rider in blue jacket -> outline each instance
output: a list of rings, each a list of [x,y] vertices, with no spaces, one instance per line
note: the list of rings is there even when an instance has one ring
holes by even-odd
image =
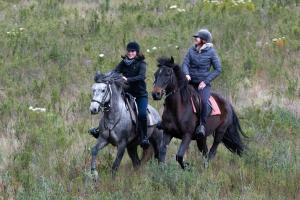
[[[194,46],[190,47],[184,59],[182,67],[184,73],[187,79],[195,88],[199,92],[201,100],[202,107],[200,115],[200,123],[196,129],[196,134],[198,137],[205,136],[205,128],[206,122],[208,115],[208,101],[210,96],[211,90],[211,82],[220,74],[222,70],[220,60],[215,49],[214,48],[212,43],[212,36],[210,32],[206,29],[200,29],[197,33],[193,35],[194,39]],[[215,69],[211,71],[211,66]]]

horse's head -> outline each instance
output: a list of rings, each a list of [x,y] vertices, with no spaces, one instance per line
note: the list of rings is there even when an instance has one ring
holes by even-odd
[[[178,65],[174,64],[174,60],[172,56],[171,58],[160,58],[156,61],[158,61],[158,68],[154,75],[155,77],[154,83],[153,85],[152,96],[154,100],[160,100],[163,96],[164,95],[167,88],[169,87],[173,87],[174,81],[174,76],[175,76],[173,68]]]
[[[114,88],[118,89],[119,88],[123,86],[124,82],[124,81],[119,73],[111,72],[104,74],[97,72],[94,78],[95,82],[92,86],[92,98],[91,102],[90,107],[91,114],[98,114],[101,109],[108,110],[109,110],[112,97]]]

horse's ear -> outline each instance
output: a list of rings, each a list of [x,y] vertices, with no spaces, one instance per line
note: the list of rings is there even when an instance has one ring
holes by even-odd
[[[95,82],[99,82],[102,76],[103,76],[100,71],[97,71],[95,75],[94,80]]]
[[[173,64],[174,64],[174,60],[173,56],[171,56],[170,63]]]

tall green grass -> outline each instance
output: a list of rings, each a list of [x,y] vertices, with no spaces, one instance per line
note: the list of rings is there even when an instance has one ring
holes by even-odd
[[[136,172],[132,169],[128,156],[125,156],[116,180],[111,179],[110,168],[116,152],[111,145],[99,153],[97,167],[100,177],[99,183],[94,183],[89,178],[90,148],[96,141],[86,134],[88,127],[97,125],[97,117],[91,118],[88,110],[90,98],[89,88],[93,82],[93,76],[96,70],[109,71],[118,63],[128,41],[137,40],[141,45],[148,64],[147,81],[150,92],[156,64],[156,58],[163,55],[175,57],[176,62],[181,63],[186,50],[192,43],[191,35],[201,27],[208,27],[213,33],[215,46],[222,61],[223,71],[221,76],[214,81],[214,88],[237,103],[244,92],[260,84],[278,101],[287,97],[295,102],[299,101],[300,93],[299,88],[300,10],[298,1],[268,1],[258,0],[235,4],[231,1],[224,1],[218,4],[207,1],[116,1],[87,1],[83,2],[67,0],[23,1],[0,1],[0,141],[7,144],[17,143],[17,149],[11,150],[0,146],[0,196],[5,199],[173,199],[295,199],[299,196],[300,164],[299,138],[300,128],[299,119],[284,107],[274,106],[274,102],[265,102],[264,106],[245,105],[243,109],[237,108],[244,130],[251,137],[247,142],[249,149],[243,158],[230,154],[221,144],[216,158],[206,170],[203,166],[203,161],[194,143],[191,144],[188,158],[192,165],[191,171],[182,171],[175,162],[174,157],[180,141],[175,140],[169,147],[167,166],[158,166],[155,161],[148,163]],[[282,37],[286,38],[285,45],[282,49],[271,40]],[[46,108],[46,112],[37,113],[29,110],[29,106]],[[163,103],[150,101],[154,106],[161,110]],[[185,11],[180,12],[176,9],[169,9],[174,4]],[[85,5],[98,5],[84,10]],[[252,101],[256,101],[255,96],[248,96]]]

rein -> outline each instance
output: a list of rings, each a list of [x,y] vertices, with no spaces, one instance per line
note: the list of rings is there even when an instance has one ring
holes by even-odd
[[[165,95],[165,99],[169,98],[168,97],[173,95],[181,90],[184,86],[179,86],[181,87],[177,88],[166,94]],[[165,91],[165,90],[164,89],[164,91]]]
[[[165,99],[169,97],[170,96],[171,96],[179,91],[178,87],[177,89],[174,90],[170,92],[165,95]]]

